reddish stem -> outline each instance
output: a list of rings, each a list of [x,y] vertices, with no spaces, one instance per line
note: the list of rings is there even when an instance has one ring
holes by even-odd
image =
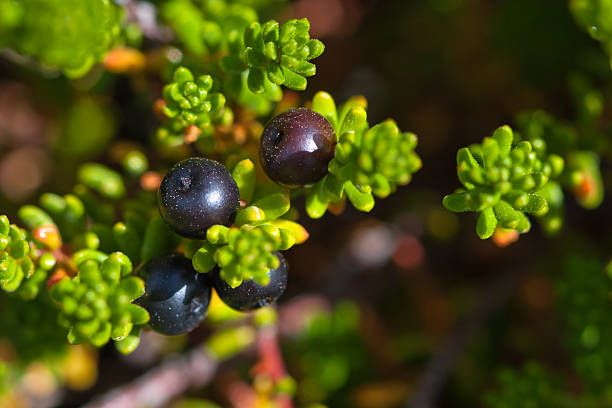
[[[259,357],[259,361],[252,370],[255,375],[261,374],[266,375],[275,382],[281,380],[287,373],[284,364],[279,344],[278,345],[277,329],[273,326],[261,328],[258,338],[257,345],[257,349]]]
[[[257,344],[257,350],[259,357],[259,361],[254,367],[252,372],[256,375],[266,375],[275,383],[281,380],[288,374],[283,359],[282,354],[278,340],[278,331],[277,326],[268,326],[260,329]],[[291,396],[280,394],[274,397],[280,408],[295,408]]]
[[[232,405],[237,408],[255,408],[257,405],[257,395],[251,386],[243,382],[233,382],[228,388],[227,397],[229,401]]]

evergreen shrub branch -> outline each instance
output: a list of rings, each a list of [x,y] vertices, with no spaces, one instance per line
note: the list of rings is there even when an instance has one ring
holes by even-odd
[[[421,160],[414,150],[417,144],[417,138],[415,134],[401,132],[393,120],[388,120],[369,128],[367,121],[367,103],[364,97],[353,97],[337,109],[334,99],[327,92],[318,92],[313,99],[311,108],[324,116],[333,126],[338,139],[334,157],[329,164],[329,174],[320,181],[307,189],[306,211],[311,218],[319,218],[323,216],[330,205],[342,202],[347,198],[358,210],[369,212],[374,207],[375,197],[384,198],[394,192],[398,187],[410,183],[413,174],[421,168],[422,164]]]
[[[525,213],[543,216],[549,211],[548,201],[539,192],[562,173],[564,166],[564,159],[557,155],[546,153],[546,146],[543,140],[526,141],[515,135],[510,127],[506,126],[497,129],[491,137],[485,138],[481,144],[475,144],[459,150],[457,154],[457,175],[464,187],[445,197],[442,204],[450,211],[459,212],[471,211],[479,213],[477,225],[477,234],[482,240],[491,237],[498,226],[507,229],[513,229],[523,233],[529,231],[531,224]]]
[[[191,280],[207,283],[217,278],[232,291],[244,285],[269,286],[272,272],[286,267],[278,254],[308,240],[308,232],[300,222],[296,198],[305,196],[305,214],[314,219],[343,210],[347,200],[359,211],[370,212],[376,203],[407,184],[422,166],[415,133],[401,131],[393,119],[369,126],[366,98],[355,96],[338,106],[330,94],[319,91],[306,106],[324,118],[333,130],[333,152],[323,169],[324,177],[295,186],[273,181],[257,158],[265,123],[292,103],[285,90],[304,91],[317,70],[313,61],[326,50],[322,42],[312,38],[308,18],[261,21],[255,3],[218,0],[167,0],[155,2],[162,31],[171,30],[161,63],[155,51],[142,46],[142,33],[126,17],[127,11],[112,0],[0,0],[0,46],[9,48],[73,79],[85,75],[117,46],[133,46],[116,65],[105,64],[108,72],[130,72],[114,68],[139,60],[139,82],[154,70],[161,84],[155,110],[162,122],[154,133],[152,154],[130,147],[107,164],[86,162],[76,170],[76,184],[67,194],[43,193],[36,205],[25,205],[17,211],[21,227],[0,216],[0,287],[4,293],[2,306],[15,311],[13,319],[0,322],[0,330],[7,332],[26,362],[69,344],[87,343],[100,348],[112,339],[120,352],[130,353],[138,346],[141,329],[154,326],[154,316],[138,300],[147,295],[145,272],[151,261],[170,256],[186,261]],[[460,188],[443,198],[443,206],[453,212],[478,212],[476,232],[484,240],[499,230],[512,229],[524,234],[532,227],[528,214],[537,219],[548,233],[558,233],[563,223],[564,190],[570,193],[587,210],[601,205],[604,190],[598,158],[606,151],[606,134],[598,126],[604,110],[603,94],[578,75],[569,82],[577,113],[575,122],[563,122],[542,111],[524,112],[517,117],[517,132],[504,125],[478,143],[459,149],[456,159]],[[609,282],[599,266],[582,259],[570,259],[558,292],[575,365],[589,392],[610,394],[606,376],[612,366],[606,315],[609,304]],[[156,188],[169,166],[163,160],[193,155],[195,150],[215,158],[223,171],[230,171],[225,186],[233,180],[239,193],[231,207],[227,223],[210,223],[193,237],[178,235],[162,214]],[[351,305],[341,305],[329,316],[317,316],[298,342],[298,351],[308,356],[302,368],[311,383],[324,387],[329,380],[319,378],[335,370],[343,380],[325,390],[330,394],[347,382],[349,370],[362,366],[363,345],[350,341],[356,337],[358,313]],[[558,406],[559,386],[540,366],[528,365],[523,371],[502,374],[500,390],[485,399],[488,406]],[[612,8],[607,0],[572,0],[569,5],[577,21],[612,54]],[[253,343],[252,329],[243,327],[217,333],[208,341],[210,355],[229,356]],[[208,285],[194,308],[220,304],[219,285],[213,296]],[[181,177],[180,191],[190,191],[193,179]],[[9,375],[8,366],[0,362],[0,385]],[[37,332],[45,337],[47,348],[32,340]],[[262,312],[254,321],[274,324]],[[92,75],[108,80],[109,73],[94,70]],[[145,176],[151,176],[153,187],[145,188]]]

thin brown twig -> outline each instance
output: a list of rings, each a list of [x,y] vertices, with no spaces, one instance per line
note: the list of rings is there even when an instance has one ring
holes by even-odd
[[[173,356],[165,361],[160,365],[127,385],[120,387],[96,399],[83,407],[86,408],[132,408],[138,406],[156,407],[165,406],[169,400],[184,393],[189,389],[204,386],[212,379],[218,368],[219,361],[209,355],[203,347],[198,347],[182,355]]]

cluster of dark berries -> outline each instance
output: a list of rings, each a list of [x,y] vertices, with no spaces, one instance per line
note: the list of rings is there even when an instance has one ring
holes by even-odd
[[[287,264],[281,253],[275,253],[281,262],[279,267],[269,271],[270,281],[268,285],[262,286],[250,280],[244,282],[236,288],[232,288],[220,278],[217,268],[209,273],[201,274],[194,269],[191,261],[181,254],[175,253],[155,258],[139,268],[139,274],[145,281],[145,294],[135,302],[148,311],[150,315],[150,325],[154,330],[167,335],[175,335],[187,333],[197,327],[206,316],[211,297],[212,287],[216,290],[219,296],[228,306],[243,312],[254,310],[275,302],[284,292],[287,282]]]
[[[230,226],[239,207],[240,195],[235,181],[223,165],[215,161],[203,158],[190,158],[175,165],[165,176],[160,186],[158,197],[161,216],[174,231],[187,238],[198,239],[205,238],[207,229],[214,224]],[[322,179],[328,173],[328,164],[335,155],[336,137],[333,127],[321,114],[306,108],[297,108],[278,115],[267,124],[261,137],[260,150],[260,158],[263,168],[268,176],[277,183],[290,187],[297,187],[314,183]]]
[[[250,311],[275,302],[285,290],[287,282],[287,264],[282,254],[275,252],[280,262],[279,267],[269,271],[270,280],[268,285],[263,286],[250,279],[233,289],[220,276],[218,267],[206,274],[200,274],[193,267],[192,262],[181,254],[172,254],[158,257],[140,267],[140,274],[145,280],[145,295],[136,301],[150,313],[150,326],[157,331],[170,335],[186,333],[194,329],[206,316],[213,287],[228,306],[241,311]],[[205,158],[190,158],[178,163],[166,174],[159,188],[158,199],[160,213],[165,222],[179,235],[193,239],[204,239],[208,228],[214,225],[231,226],[240,205],[240,195],[236,182],[222,164]],[[317,182],[327,174],[328,163],[334,156],[336,136],[331,124],[321,115],[309,109],[297,108],[274,117],[266,126],[261,138],[260,157],[263,168],[271,180],[288,187],[296,187]]]

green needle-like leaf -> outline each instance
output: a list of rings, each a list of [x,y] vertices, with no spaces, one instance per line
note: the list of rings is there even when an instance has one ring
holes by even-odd
[[[240,192],[240,199],[246,203],[250,203],[255,189],[255,164],[249,159],[244,159],[236,164],[232,172],[232,176],[236,182]]]
[[[92,189],[96,191],[103,196],[112,199],[118,199],[124,196],[125,192],[125,187],[121,176],[116,172],[102,165],[94,163],[89,163],[82,166],[79,170],[77,175],[80,182]]]

